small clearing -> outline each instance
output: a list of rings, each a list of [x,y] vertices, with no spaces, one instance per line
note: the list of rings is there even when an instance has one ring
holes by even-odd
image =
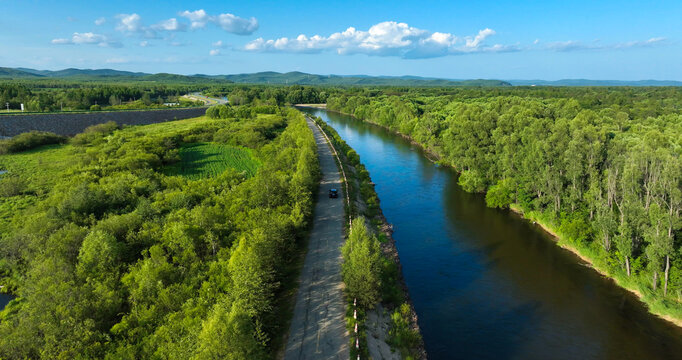
[[[168,175],[180,175],[193,180],[208,178],[220,175],[224,171],[229,168],[245,172],[249,177],[254,175],[260,165],[259,161],[253,157],[250,149],[227,145],[208,143],[198,143],[181,146],[179,154],[182,160],[168,167]]]

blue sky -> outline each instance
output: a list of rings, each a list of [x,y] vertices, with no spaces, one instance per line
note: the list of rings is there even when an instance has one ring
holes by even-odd
[[[679,23],[682,12],[681,1],[457,1],[244,1],[238,2],[216,1],[10,1],[0,0],[0,66],[46,69],[79,68],[106,68],[150,72],[225,74],[265,71],[299,71],[324,74],[412,75],[449,78],[544,79],[581,78],[635,80],[643,79],[682,80],[682,28]]]

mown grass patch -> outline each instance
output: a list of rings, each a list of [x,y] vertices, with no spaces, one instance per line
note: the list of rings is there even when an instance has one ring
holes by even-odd
[[[193,180],[213,177],[219,175],[227,169],[231,168],[241,172],[245,172],[248,177],[253,176],[260,165],[259,161],[253,157],[250,149],[227,145],[207,143],[198,143],[185,145],[181,147],[179,153],[181,160],[167,168],[167,175],[180,175]]]

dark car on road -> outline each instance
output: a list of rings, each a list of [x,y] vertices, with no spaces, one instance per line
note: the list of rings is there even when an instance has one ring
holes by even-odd
[[[338,193],[337,189],[330,189],[329,192],[329,198],[338,198]]]

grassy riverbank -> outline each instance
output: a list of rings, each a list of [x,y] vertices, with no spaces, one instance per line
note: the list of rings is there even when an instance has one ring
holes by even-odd
[[[339,154],[345,173],[348,178],[350,205],[348,212],[352,218],[366,218],[369,235],[377,237],[381,251],[380,272],[380,288],[381,306],[375,309],[366,309],[359,306],[358,317],[361,351],[360,355],[364,357],[370,355],[367,347],[377,349],[386,344],[393,350],[398,350],[403,358],[422,359],[427,358],[417,322],[417,315],[409,298],[408,290],[403,278],[399,257],[392,234],[392,226],[388,224],[381,210],[379,199],[376,193],[368,171],[361,162],[358,154],[340,137],[336,131],[319,118],[315,118],[316,123],[325,131]],[[372,316],[381,318],[383,316],[371,314],[378,311],[387,311],[391,320],[386,332],[375,337],[368,336],[366,322]],[[353,300],[349,299],[348,325],[350,333],[354,333],[353,308]],[[350,358],[355,358],[355,351]]]
[[[634,275],[628,276],[626,272],[612,266],[604,256],[603,250],[592,242],[588,243],[579,241],[561,231],[561,226],[549,217],[540,213],[531,211],[524,211],[519,204],[510,204],[510,210],[540,226],[543,230],[555,238],[557,245],[573,253],[588,264],[601,275],[611,279],[614,283],[637,296],[647,307],[651,313],[682,328],[682,310],[677,302],[672,303],[658,298],[645,283],[651,280],[640,275]]]

